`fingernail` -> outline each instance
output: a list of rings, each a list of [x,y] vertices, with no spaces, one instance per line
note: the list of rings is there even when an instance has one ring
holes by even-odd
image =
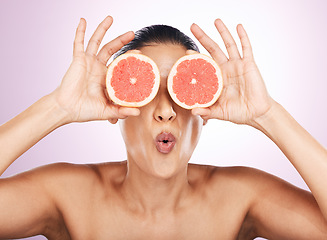
[[[190,26],[193,26],[197,27],[199,26],[195,23],[194,23]]]

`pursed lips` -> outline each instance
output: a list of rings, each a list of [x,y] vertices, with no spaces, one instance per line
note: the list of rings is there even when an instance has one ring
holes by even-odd
[[[166,154],[172,151],[175,145],[176,141],[176,139],[172,133],[168,132],[163,132],[159,134],[158,134],[155,140],[155,144],[157,149],[160,153],[162,153]]]

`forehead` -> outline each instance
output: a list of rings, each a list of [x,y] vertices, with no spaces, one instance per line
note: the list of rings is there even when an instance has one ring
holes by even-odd
[[[171,44],[156,44],[152,45],[146,46],[140,49],[141,53],[151,58],[157,65],[159,69],[161,77],[163,78],[167,78],[170,71],[175,62],[180,58],[185,55],[186,55],[186,50],[183,46]]]

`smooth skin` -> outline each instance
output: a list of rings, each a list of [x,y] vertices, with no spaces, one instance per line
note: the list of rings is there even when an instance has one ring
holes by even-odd
[[[219,101],[209,108],[188,110],[180,108],[170,99],[166,86],[167,75],[173,63],[180,57],[190,53],[182,47],[174,45],[152,45],[140,49],[141,53],[150,56],[157,64],[161,74],[161,86],[156,98],[143,108],[126,108],[115,105],[106,97],[105,82],[106,66],[110,56],[135,37],[131,31],[106,44],[99,50],[100,43],[113,21],[109,16],[98,27],[84,51],[85,19],[81,20],[76,32],[72,63],[58,88],[38,101],[22,113],[0,127],[0,168],[1,173],[22,154],[53,130],[65,124],[98,120],[108,120],[112,123],[119,121],[126,146],[128,159],[124,162],[87,165],[78,165],[59,163],[42,167],[8,178],[0,179],[0,239],[18,238],[41,234],[50,239],[241,239],[253,239],[258,236],[270,239],[327,239],[327,176],[327,151],[291,117],[289,113],[269,96],[253,57],[250,42],[242,25],[236,27],[242,46],[242,58],[230,33],[221,20],[217,19],[215,25],[227,48],[228,57],[221,51],[220,47],[194,23],[190,30],[221,67],[225,86]],[[187,164],[197,143],[202,127],[208,119],[218,119],[251,126],[263,132],[280,148],[308,185],[311,192],[300,189],[278,178],[258,170],[244,167],[225,168]],[[172,132],[177,140],[173,151],[168,154],[162,154],[155,150],[153,138],[163,130]]]

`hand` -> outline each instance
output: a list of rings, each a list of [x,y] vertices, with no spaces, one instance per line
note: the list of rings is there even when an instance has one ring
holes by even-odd
[[[215,104],[207,108],[201,108],[193,109],[191,113],[200,115],[205,120],[213,118],[230,121],[239,124],[247,124],[252,126],[256,126],[255,120],[269,111],[274,101],[270,97],[266,89],[264,82],[254,61],[251,45],[247,35],[242,25],[237,25],[237,32],[241,42],[243,53],[243,58],[241,57],[236,44],[232,36],[222,21],[217,18],[215,25],[221,36],[225,44],[229,57],[228,59],[218,45],[211,38],[207,36],[201,28],[195,24],[191,25],[191,30],[194,35],[209,53],[221,68],[224,83],[224,87],[220,97]]]
[[[84,39],[86,27],[86,23],[85,19],[81,19],[76,32],[74,44],[73,56],[73,60],[62,81],[61,85],[52,93],[59,105],[68,115],[69,122],[81,122],[95,120],[108,120],[112,123],[116,123],[119,118],[125,118],[130,115],[139,115],[139,110],[135,108],[127,108],[116,105],[107,97],[106,86],[106,82],[107,62],[112,55],[135,37],[133,32],[128,32],[120,36],[103,46],[101,50],[98,52],[99,47],[103,38],[113,21],[112,17],[107,16],[100,24],[92,36],[85,51],[84,50]]]

